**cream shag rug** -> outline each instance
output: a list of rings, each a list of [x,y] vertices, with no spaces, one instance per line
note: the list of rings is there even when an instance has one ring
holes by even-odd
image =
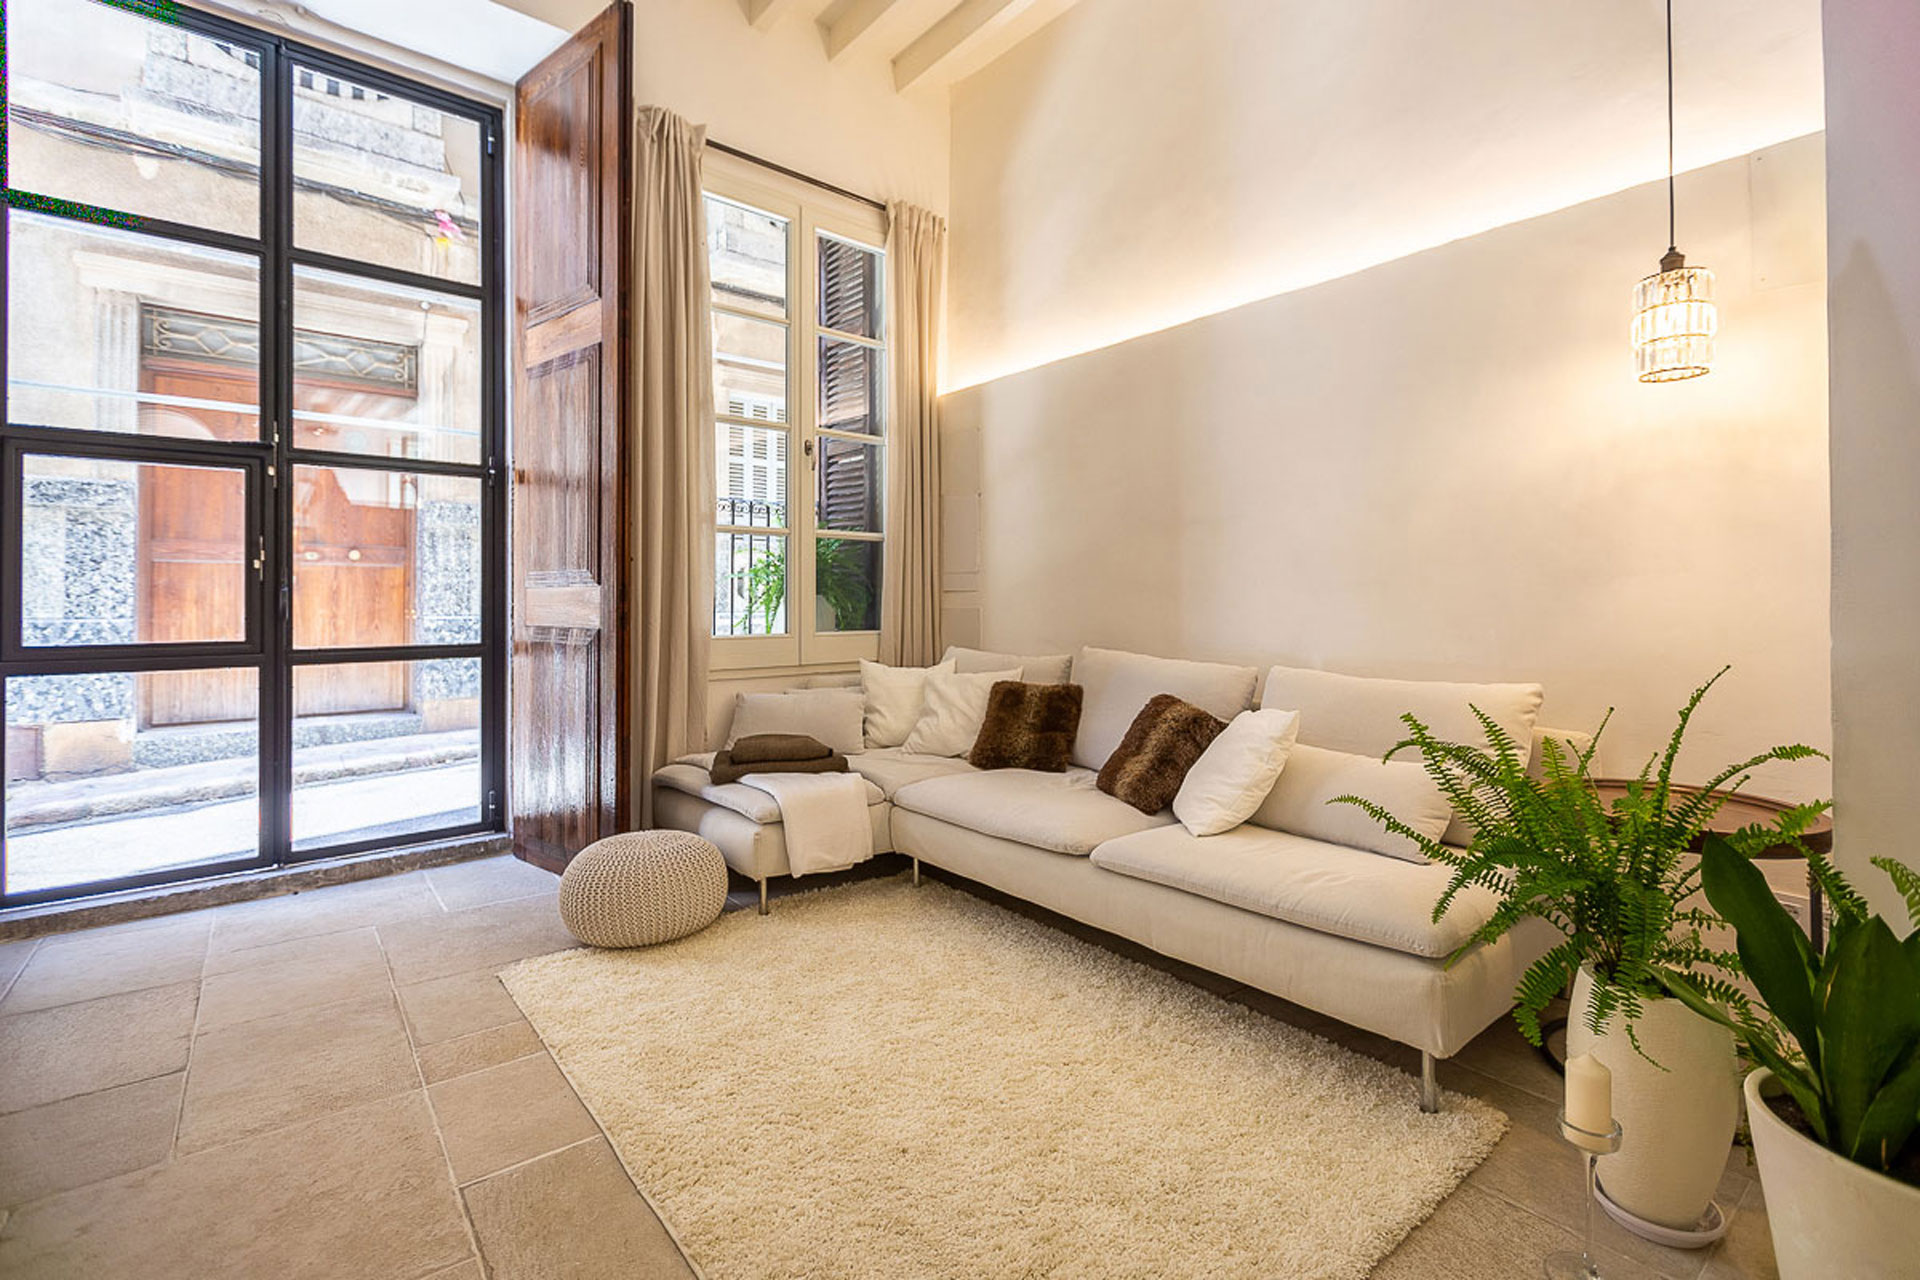
[[[1505,1115],[1477,1101],[1449,1094],[1442,1114],[1421,1115],[1408,1075],[951,888],[881,880],[780,900],[769,917],[735,912],[700,934],[652,950],[563,952],[520,963],[502,977],[653,1203],[709,1280],[1005,1278],[1363,1277],[1487,1155],[1507,1127]]]

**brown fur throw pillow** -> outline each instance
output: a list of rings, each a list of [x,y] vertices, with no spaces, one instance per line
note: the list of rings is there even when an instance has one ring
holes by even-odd
[[[992,686],[982,727],[968,756],[969,763],[980,769],[1020,768],[1049,772],[1065,772],[1080,722],[1084,688],[1076,684],[1038,684],[999,680]]]
[[[1187,773],[1227,724],[1209,713],[1170,694],[1159,694],[1150,699],[1137,715],[1116,750],[1099,771],[1097,787],[1145,813],[1154,814],[1171,806]]]

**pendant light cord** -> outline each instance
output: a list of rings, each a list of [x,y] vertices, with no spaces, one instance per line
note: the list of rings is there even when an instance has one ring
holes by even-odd
[[[1674,91],[1672,0],[1666,0],[1667,101],[1669,157],[1669,252],[1677,249],[1675,205]]]

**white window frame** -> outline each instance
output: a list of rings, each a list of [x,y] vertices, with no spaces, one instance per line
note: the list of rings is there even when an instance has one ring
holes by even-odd
[[[787,423],[730,415],[717,403],[710,431],[726,424],[787,431],[787,527],[752,531],[786,537],[786,633],[768,636],[714,636],[710,667],[730,671],[852,665],[860,659],[878,658],[879,630],[839,632],[817,628],[814,604],[816,540],[822,536],[880,543],[884,577],[886,535],[818,529],[815,507],[819,439],[838,438],[879,447],[883,531],[891,461],[891,348],[886,326],[888,277],[883,212],[723,154],[709,151],[704,158],[704,188],[710,195],[786,219],[789,229],[787,268]],[[823,336],[857,343],[883,351],[878,410],[881,427],[879,436],[824,430],[819,427],[818,341]],[[879,337],[870,339],[822,327],[818,320],[818,236],[842,239],[880,255]],[[715,492],[723,492],[724,477],[715,476]],[[703,453],[713,459],[718,446],[709,446]]]

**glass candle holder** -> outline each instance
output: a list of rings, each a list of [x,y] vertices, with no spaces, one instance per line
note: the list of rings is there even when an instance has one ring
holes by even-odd
[[[1548,1280],[1601,1280],[1602,1274],[1594,1258],[1594,1235],[1597,1206],[1597,1161],[1600,1155],[1619,1151],[1623,1132],[1618,1122],[1614,1122],[1609,1133],[1597,1133],[1568,1124],[1563,1110],[1558,1117],[1562,1137],[1582,1153],[1585,1159],[1586,1201],[1584,1247],[1579,1253],[1570,1250],[1554,1252],[1544,1260],[1543,1273]]]

